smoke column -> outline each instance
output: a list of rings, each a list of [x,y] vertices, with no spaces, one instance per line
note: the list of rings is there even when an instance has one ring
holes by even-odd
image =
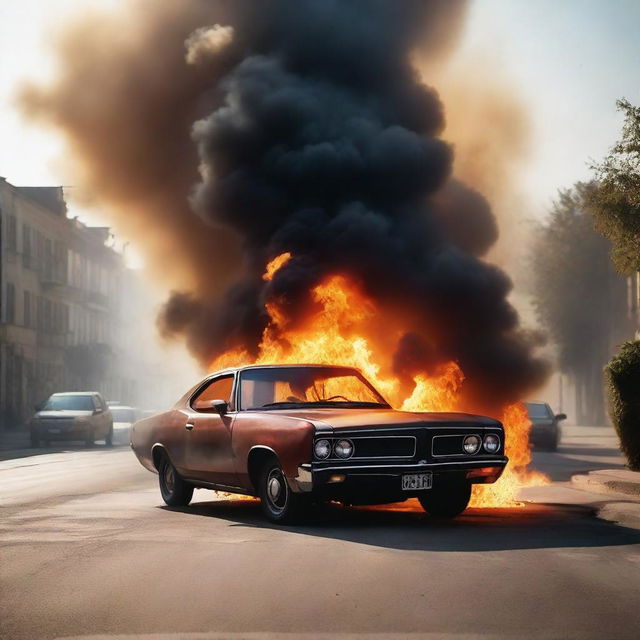
[[[547,367],[532,355],[534,339],[519,328],[517,315],[506,299],[512,285],[506,274],[482,259],[498,238],[497,224],[485,198],[452,176],[453,150],[440,136],[445,124],[444,109],[435,90],[424,83],[411,62],[414,55],[436,62],[453,47],[467,7],[464,2],[411,0],[276,0],[221,2],[187,2],[130,20],[137,27],[104,44],[119,25],[86,20],[62,41],[62,78],[50,89],[29,89],[22,97],[26,110],[63,128],[80,160],[85,184],[118,211],[117,220],[125,232],[136,237],[147,233],[151,266],[182,289],[170,296],[159,321],[166,334],[185,336],[190,349],[204,364],[231,347],[255,353],[268,319],[264,304],[276,299],[293,325],[310,312],[312,288],[336,272],[353,279],[379,307],[391,308],[408,318],[406,334],[398,342],[392,364],[398,376],[409,377],[444,362],[457,361],[465,374],[465,394],[479,407],[499,407],[520,397],[543,381]],[[286,251],[293,257],[268,282],[262,278],[267,261]]]

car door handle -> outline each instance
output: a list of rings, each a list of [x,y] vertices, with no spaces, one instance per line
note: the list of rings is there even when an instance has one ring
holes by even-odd
[[[190,431],[193,430],[193,429],[195,425],[192,423],[186,423],[185,428],[186,429]]]

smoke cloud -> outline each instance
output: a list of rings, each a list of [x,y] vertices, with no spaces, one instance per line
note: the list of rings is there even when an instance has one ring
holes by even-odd
[[[78,26],[61,44],[62,76],[52,89],[26,91],[22,100],[28,110],[64,128],[81,163],[86,185],[116,209],[117,221],[127,236],[146,237],[150,266],[181,291],[171,295],[159,320],[166,334],[185,336],[192,352],[205,364],[227,349],[240,347],[255,354],[267,320],[264,304],[276,299],[294,326],[313,307],[310,290],[328,276],[339,272],[352,278],[379,307],[394,308],[412,319],[397,346],[393,367],[403,377],[430,371],[436,364],[456,360],[464,371],[466,395],[478,406],[498,406],[518,399],[544,379],[546,366],[531,354],[536,341],[519,328],[517,314],[506,299],[512,285],[505,273],[482,259],[498,238],[496,221],[484,196],[452,177],[453,148],[440,137],[445,125],[444,108],[435,90],[422,80],[411,61],[415,53],[431,61],[445,58],[455,44],[467,5],[461,1],[387,0],[276,0],[223,2],[184,2],[131,20],[133,30],[111,40],[117,25],[98,20]],[[268,282],[262,278],[267,261],[287,251],[292,257]]]

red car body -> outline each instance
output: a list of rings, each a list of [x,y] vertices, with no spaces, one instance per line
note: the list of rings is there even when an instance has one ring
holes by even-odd
[[[394,502],[412,497],[443,495],[463,486],[465,494],[472,483],[491,483],[499,477],[508,460],[504,455],[504,431],[500,422],[487,417],[449,413],[414,413],[393,410],[378,394],[379,402],[369,403],[328,400],[302,404],[279,402],[256,409],[241,406],[241,388],[244,372],[300,375],[310,373],[320,379],[323,375],[358,379],[373,389],[355,369],[315,365],[273,365],[229,369],[210,375],[191,389],[169,410],[135,423],[131,431],[131,447],[143,466],[161,474],[161,490],[163,469],[186,490],[199,487],[264,497],[269,488],[260,486],[265,465],[280,469],[280,475],[264,479],[274,491],[286,492],[291,499],[339,500],[351,504]],[[226,382],[231,396],[198,404],[213,382]],[[469,453],[463,447],[469,443],[480,443],[479,450]],[[321,460],[314,452],[316,445],[323,455],[330,449],[329,455]],[[498,447],[490,452],[485,447],[489,441]],[[345,459],[335,454],[339,451],[352,453]],[[336,449],[341,442],[345,449]],[[259,372],[266,369],[281,371]]]

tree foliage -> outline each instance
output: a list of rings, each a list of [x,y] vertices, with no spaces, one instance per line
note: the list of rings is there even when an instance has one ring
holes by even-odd
[[[534,304],[539,319],[558,348],[560,370],[569,374],[582,366],[589,355],[588,346],[597,344],[603,338],[603,330],[608,326],[609,307],[610,271],[608,255],[609,242],[593,230],[593,217],[586,205],[595,187],[591,184],[578,183],[574,188],[561,191],[546,222],[536,229],[532,247],[532,276]]]
[[[561,191],[546,221],[535,229],[532,244],[530,281],[533,291],[533,303],[540,322],[557,348],[559,369],[569,375],[576,388],[577,420],[594,422],[604,419],[604,403],[602,369],[610,355],[614,323],[617,317],[624,317],[625,292],[623,279],[614,274],[609,259],[609,241],[594,230],[593,214],[589,207],[595,184],[578,183],[571,189]]]
[[[613,358],[606,369],[606,375],[608,386],[610,416],[619,437],[622,451],[627,458],[629,466],[632,470],[640,471],[640,395],[637,391],[640,387],[640,341],[634,341],[623,344],[618,355]]]
[[[640,270],[640,107],[632,105],[629,101],[622,99],[617,102],[617,108],[625,114],[621,138],[612,148],[601,164],[594,166],[598,187],[593,190],[590,201],[594,211],[596,229],[612,241],[612,260],[616,268],[624,274]]]

